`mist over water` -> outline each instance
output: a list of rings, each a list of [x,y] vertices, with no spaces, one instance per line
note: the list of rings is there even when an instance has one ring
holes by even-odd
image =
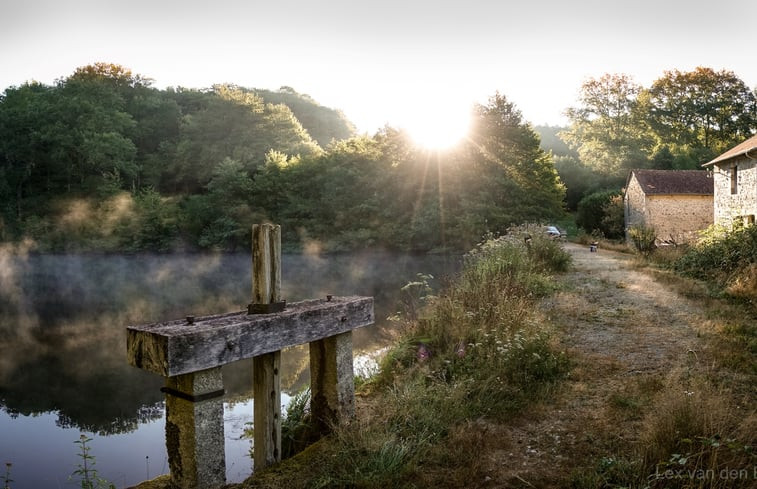
[[[251,293],[251,268],[249,254],[217,255],[38,255],[0,250],[0,462],[13,462],[13,488],[56,487],[76,468],[76,441],[80,431],[95,436],[93,450],[101,476],[108,477],[108,470],[118,487],[164,473],[164,459],[162,378],[127,365],[125,326],[246,309]],[[367,254],[323,255],[284,255],[282,266],[282,296],[289,302],[332,295],[374,296],[377,325],[357,330],[352,338],[356,352],[375,350],[387,343],[393,325],[384,319],[397,310],[401,287],[421,273],[435,275],[434,286],[459,268],[460,257]],[[224,380],[227,393],[227,438],[232,424],[239,433],[240,413],[249,409],[252,385],[251,360],[224,366]],[[282,387],[292,393],[308,383],[307,346],[286,350],[282,356]],[[249,474],[249,459],[243,460],[250,443],[227,446],[228,477],[237,479]],[[52,453],[41,450],[38,445],[59,446]],[[126,465],[123,452],[131,453],[132,463]]]

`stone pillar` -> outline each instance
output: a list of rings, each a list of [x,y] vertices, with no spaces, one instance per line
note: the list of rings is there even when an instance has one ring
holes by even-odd
[[[225,485],[225,455],[223,409],[223,384],[221,368],[217,367],[188,374],[166,378],[166,386],[162,389],[166,395],[166,444],[172,485],[179,489],[218,488]]]
[[[355,413],[354,398],[354,376],[352,350],[352,335],[351,331],[315,341],[309,343],[310,359],[311,391],[311,413],[319,429],[323,432],[327,431],[330,424],[353,418]]]

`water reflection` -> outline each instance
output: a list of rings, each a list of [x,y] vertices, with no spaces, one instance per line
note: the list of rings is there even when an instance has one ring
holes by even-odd
[[[125,326],[193,315],[211,314],[245,309],[250,295],[250,255],[149,255],[115,256],[8,255],[0,253],[0,406],[11,419],[2,423],[31,422],[29,416],[54,416],[58,429],[75,429],[105,435],[132,433],[141,425],[163,417],[162,378],[127,365],[125,357]],[[377,326],[357,330],[354,336],[355,350],[368,350],[385,342],[392,329],[383,319],[395,311],[400,287],[421,272],[443,277],[458,269],[458,257],[355,254],[323,257],[316,256],[284,255],[282,295],[288,302],[332,295],[374,295]],[[251,362],[239,362],[223,367],[228,399],[250,399],[252,384]],[[296,390],[307,382],[307,348],[287,350],[282,358],[282,378],[289,390]],[[17,442],[5,435],[0,436],[0,458]]]

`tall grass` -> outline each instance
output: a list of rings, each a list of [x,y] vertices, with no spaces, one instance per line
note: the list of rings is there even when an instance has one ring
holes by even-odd
[[[275,487],[278,483],[290,487],[405,487],[410,486],[465,487],[464,477],[472,476],[480,465],[478,454],[486,440],[469,429],[472,424],[507,419],[543,397],[568,370],[568,358],[554,348],[548,327],[540,321],[535,301],[556,288],[550,274],[567,269],[570,259],[557,243],[544,236],[540,226],[511,229],[505,237],[487,239],[466,257],[463,270],[451,285],[425,302],[425,307],[411,311],[412,318],[406,318],[404,334],[384,359],[378,374],[365,383],[359,394],[362,398],[356,422],[336,427],[334,435],[292,459],[289,472],[286,466],[262,473],[251,481],[252,487]],[[296,472],[306,466],[308,474]]]

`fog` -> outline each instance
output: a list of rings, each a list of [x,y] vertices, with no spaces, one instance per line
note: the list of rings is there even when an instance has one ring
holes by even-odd
[[[251,293],[251,268],[249,254],[169,255],[34,255],[22,246],[0,248],[0,404],[11,416],[56,412],[59,425],[105,434],[129,432],[143,422],[162,415],[160,389],[164,379],[126,364],[125,326],[246,309]],[[326,256],[312,254],[283,256],[282,295],[289,302],[332,295],[363,295],[375,297],[377,325],[356,331],[353,338],[355,351],[368,351],[384,345],[393,334],[392,325],[384,319],[396,311],[401,287],[422,271],[440,278],[457,270],[459,257],[398,255],[368,253]],[[284,388],[294,392],[308,382],[306,346],[284,352],[282,372]],[[238,362],[223,368],[228,398],[249,398],[252,385],[251,362]]]

